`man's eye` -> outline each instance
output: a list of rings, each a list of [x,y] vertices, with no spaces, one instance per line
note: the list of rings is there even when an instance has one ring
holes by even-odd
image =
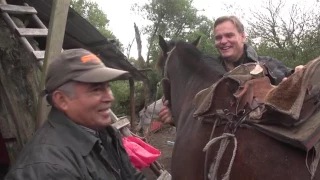
[[[101,91],[102,89],[102,87],[95,87],[90,90],[93,92]]]
[[[226,37],[229,38],[233,37],[235,35],[233,34],[227,34]]]

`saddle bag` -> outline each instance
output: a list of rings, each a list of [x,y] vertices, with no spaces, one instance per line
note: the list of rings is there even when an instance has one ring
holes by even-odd
[[[293,74],[285,81],[281,82],[278,86],[271,85],[268,75],[268,68],[261,64],[252,63],[240,65],[230,72],[224,75],[224,77],[210,87],[199,92],[194,99],[194,106],[195,108],[194,117],[208,121],[215,119],[210,117],[218,117],[223,120],[230,121],[236,121],[241,118],[245,118],[244,123],[251,125],[260,131],[281,141],[303,149],[308,150],[313,147],[315,143],[319,141],[320,137],[320,114],[319,110],[320,82],[320,57],[309,62],[304,69]],[[252,73],[258,65],[262,69],[261,73],[257,74]]]

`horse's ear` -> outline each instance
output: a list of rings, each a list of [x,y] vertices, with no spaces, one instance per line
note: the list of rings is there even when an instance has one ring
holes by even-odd
[[[168,49],[167,44],[163,37],[160,35],[159,36],[159,44],[164,54],[168,52]]]
[[[196,40],[191,43],[196,47],[200,44],[201,40],[201,36],[199,36]]]

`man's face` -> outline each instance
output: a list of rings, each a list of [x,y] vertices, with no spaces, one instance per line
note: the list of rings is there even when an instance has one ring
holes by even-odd
[[[223,58],[230,62],[235,62],[240,58],[244,51],[245,34],[243,33],[239,33],[235,25],[230,21],[226,21],[216,26],[214,30],[215,47],[217,48]]]
[[[64,109],[63,109],[65,113],[70,119],[79,124],[92,129],[100,129],[106,127],[112,123],[110,113],[111,104],[114,100],[111,90],[108,83],[98,83],[94,84],[86,83],[82,83],[76,82],[73,89],[73,96],[69,97],[66,97]]]

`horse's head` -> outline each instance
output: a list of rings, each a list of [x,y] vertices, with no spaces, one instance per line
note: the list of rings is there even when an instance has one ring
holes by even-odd
[[[196,93],[203,89],[208,87],[220,78],[221,78],[225,71],[217,58],[205,56],[196,48],[200,41],[200,37],[190,43],[179,41],[171,41],[167,42],[159,35],[159,44],[162,50],[158,63],[158,68],[163,70],[163,76],[162,85],[165,98],[170,102],[169,106],[171,109],[174,117],[178,117],[183,109],[191,107],[192,101]]]
[[[160,55],[156,65],[157,69],[161,69],[162,71],[165,69],[163,69],[168,56],[168,54],[175,46],[177,42],[175,41],[168,41],[167,43],[161,35],[159,35],[159,45],[161,49]],[[199,45],[201,38],[201,36],[198,37],[198,38],[191,43],[189,43],[195,47],[197,47]]]
[[[162,85],[164,92],[164,96],[166,100],[169,100],[169,107],[171,104],[171,95],[170,88],[171,90],[170,82],[167,75],[168,68],[168,63],[166,63],[170,54],[171,58],[172,57],[172,53],[171,53],[176,46],[177,44],[181,44],[181,43],[188,46],[192,45],[195,50],[196,48],[200,42],[200,37],[201,39],[200,35],[196,40],[189,44],[181,41],[165,41],[163,37],[160,34],[159,36],[159,45],[161,49],[160,55],[157,64],[157,69],[161,69],[162,71],[163,76]],[[177,63],[179,61],[173,60],[173,63]]]

